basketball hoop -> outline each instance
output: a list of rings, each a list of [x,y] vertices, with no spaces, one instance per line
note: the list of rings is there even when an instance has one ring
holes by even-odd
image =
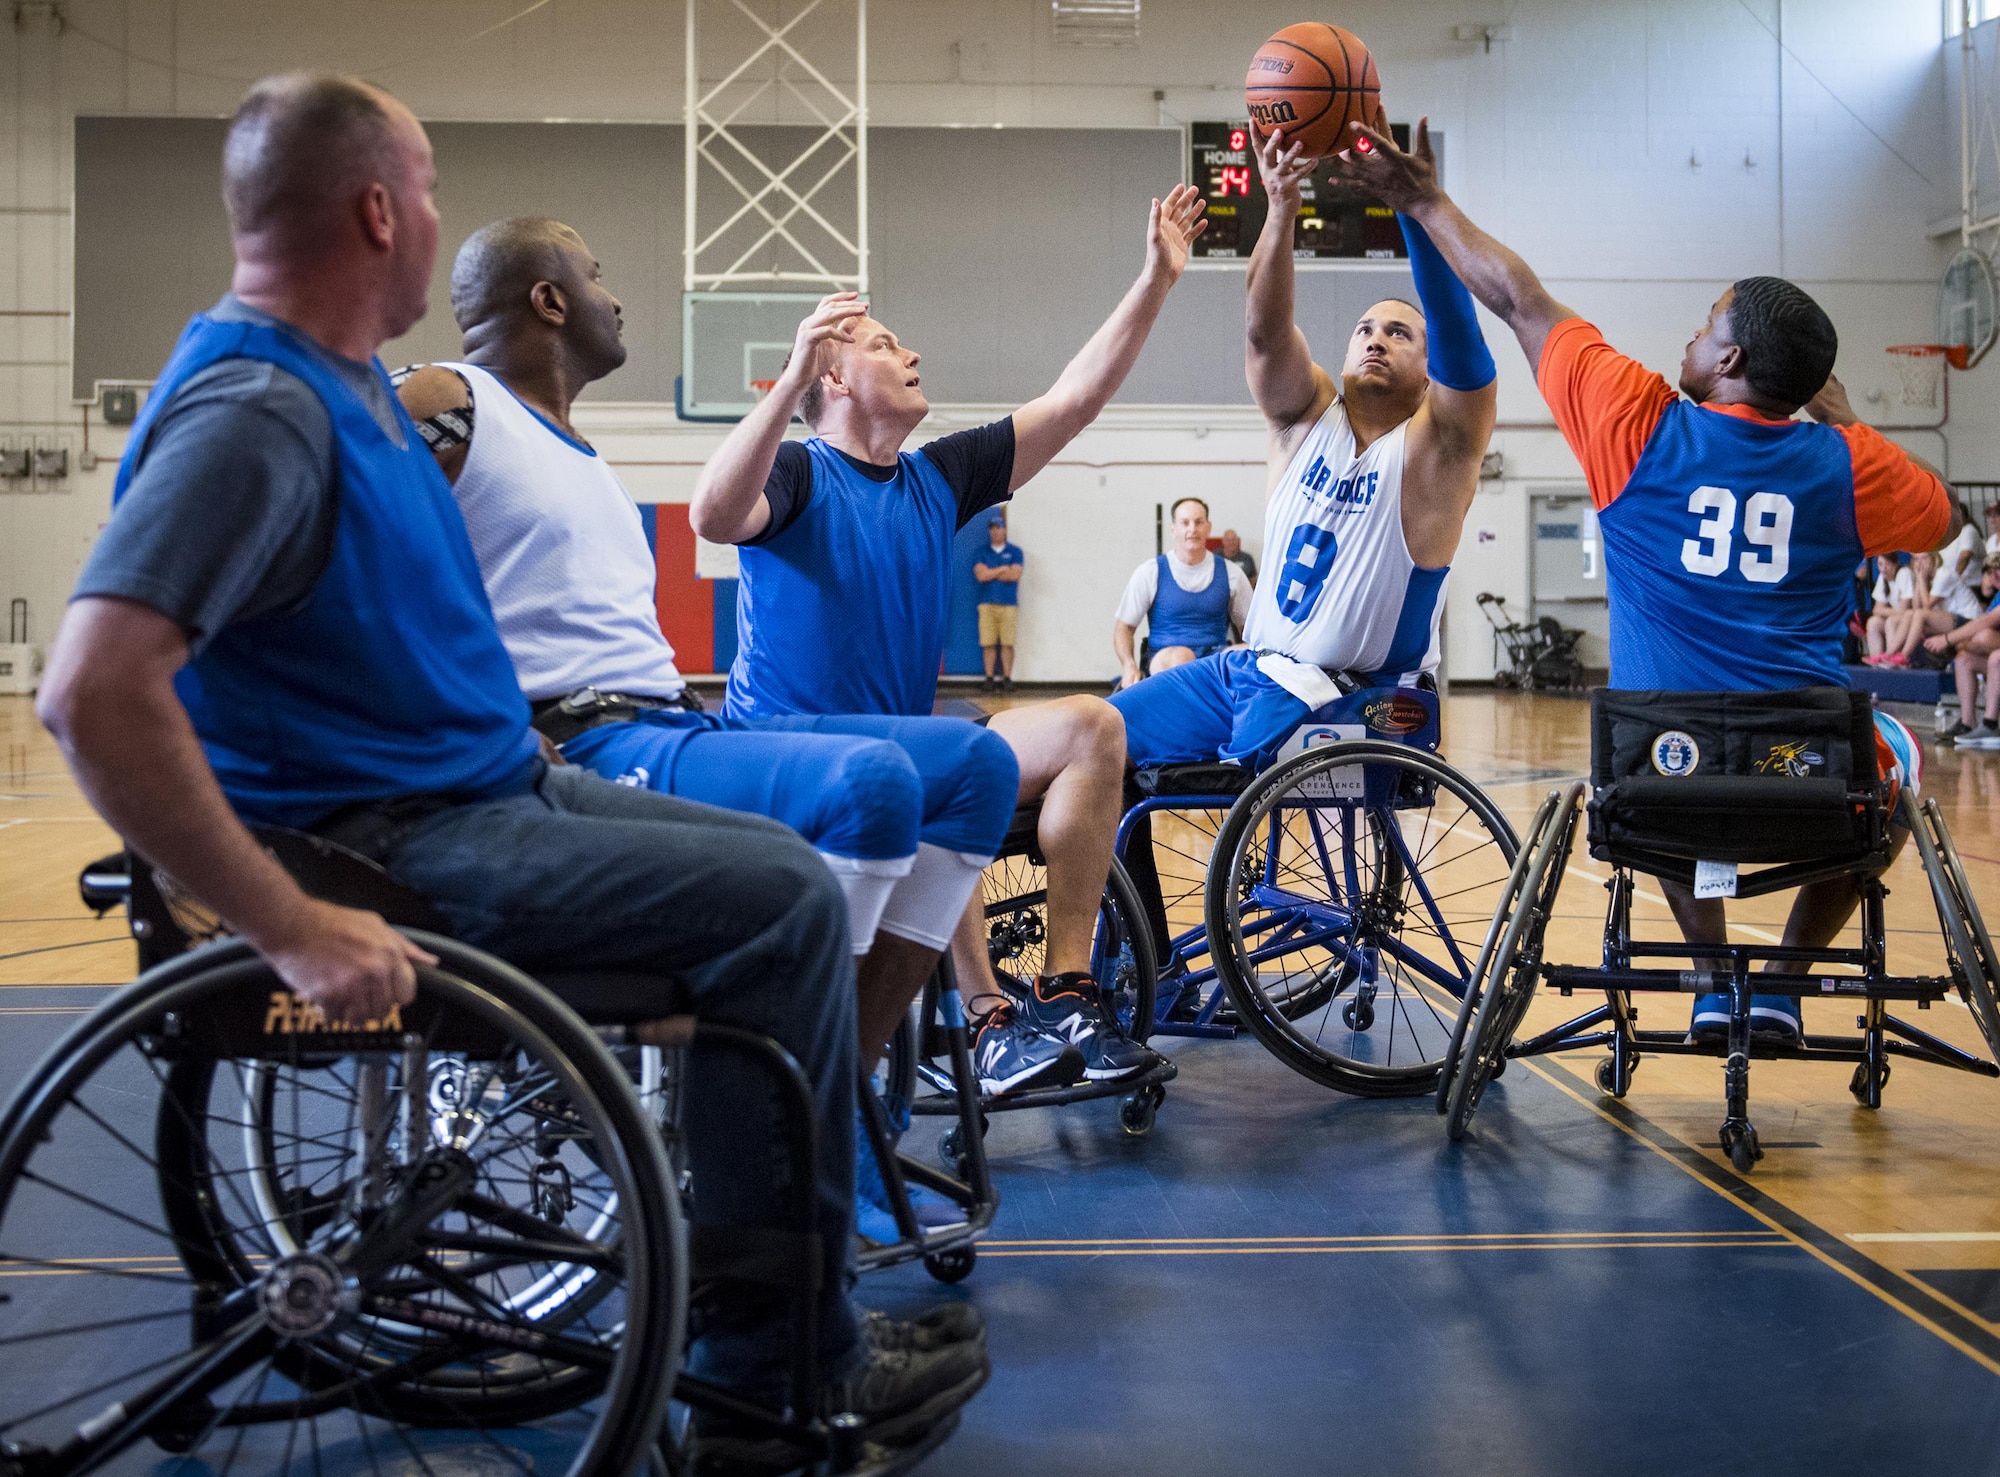
[[[1887,352],[1895,357],[1901,383],[1899,403],[1906,408],[1935,410],[1940,408],[1947,364],[1960,368],[1964,368],[1967,355],[1965,347],[1931,344],[1889,346]]]
[[[770,379],[752,379],[748,383],[758,402],[764,399],[776,385],[776,378]]]

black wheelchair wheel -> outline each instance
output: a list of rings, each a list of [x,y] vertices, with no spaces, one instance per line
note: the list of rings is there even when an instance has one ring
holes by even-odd
[[[1101,901],[1091,957],[1103,1009],[1132,1040],[1144,1042],[1153,1028],[1157,970],[1154,946],[1137,890],[1121,865],[1113,861]],[[989,959],[996,973],[1031,982],[1041,973],[1047,956],[1047,872],[1038,853],[1027,852],[1000,856],[985,871],[982,890]]]
[[[1205,907],[1211,954],[1238,1017],[1287,1065],[1322,1085],[1363,1096],[1408,1096],[1433,1091],[1482,937],[1507,881],[1518,846],[1511,826],[1482,791],[1435,754],[1402,745],[1362,740],[1321,746],[1265,772],[1240,796],[1221,829],[1207,884]]]
[[[1441,1115],[1447,1112],[1449,1096],[1462,1055],[1464,1040],[1479,1006],[1490,974],[1493,953],[1526,885],[1528,868],[1554,820],[1563,792],[1552,790],[1544,799],[1530,823],[1525,842],[1517,854],[1508,879],[1491,920],[1455,1020],[1435,1090],[1435,1109]]]
[[[0,1264],[27,1275],[0,1308],[0,1340],[13,1354],[0,1409],[11,1457],[33,1471],[151,1470],[146,1440],[197,1463],[284,1468],[293,1453],[422,1462],[432,1426],[470,1429],[503,1466],[553,1465],[575,1476],[633,1470],[659,1427],[687,1304],[685,1234],[660,1141],[614,1057],[582,1022],[522,975],[448,941],[417,935],[447,966],[420,970],[417,999],[391,1020],[348,1029],[299,1002],[240,941],[216,944],[159,966],[83,1019],[19,1086],[0,1118]],[[548,1419],[531,1437],[510,1437],[507,1427]]]
[[[1526,1013],[1538,985],[1543,940],[1561,886],[1575,832],[1584,785],[1579,780],[1562,792],[1553,817],[1527,856],[1523,884],[1515,895],[1497,946],[1484,958],[1487,971],[1484,981],[1474,983],[1481,996],[1456,1064],[1446,1106],[1448,1137],[1455,1142],[1465,1137],[1488,1084],[1504,1070],[1506,1050]]]
[[[1920,805],[1906,787],[1901,798],[1903,823],[1911,828],[1932,890],[1958,987],[1994,1059],[2000,1060],[2000,974],[2000,961],[1936,799],[1927,799]]]

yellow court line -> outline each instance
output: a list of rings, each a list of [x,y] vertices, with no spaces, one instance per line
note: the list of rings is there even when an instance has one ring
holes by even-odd
[[[1744,1230],[1662,1230],[1658,1231],[1590,1231],[1455,1233],[1384,1233],[1376,1235],[1320,1236],[1133,1238],[1031,1238],[982,1241],[981,1247],[1113,1247],[1126,1246],[1219,1245],[1372,1244],[1376,1243],[1514,1240],[1559,1241],[1563,1240],[1660,1239],[1732,1238],[1770,1233]]]
[[[2000,1375],[2000,1362],[1980,1352],[1946,1329],[1891,1296],[1746,1201],[1701,1174],[1643,1134],[1637,1132],[1534,1061],[1520,1057],[1520,1064],[1617,1130],[1629,1136],[1705,1188],[1739,1208],[1891,1308],[1905,1316],[1996,1375]],[[1662,1132],[1693,1150],[1680,1136],[1661,1127]]]
[[[1969,1231],[1965,1232],[1849,1233],[1844,1239],[1857,1243],[1952,1243],[2000,1241],[2000,1231]]]
[[[1061,1257],[1067,1258],[1200,1256],[1321,1255],[1435,1252],[1534,1251],[1780,1248],[1793,1244],[1781,1235],[1745,1233],[1759,1238],[1732,1242],[1705,1240],[1614,1241],[1563,1243],[1430,1243],[1327,1246],[1301,1245],[1146,1248],[1136,1247],[1032,1250],[990,1249],[990,1244],[981,1244],[980,1256],[1000,1258]]]
[[[1945,1305],[1972,1323],[1992,1331],[2000,1331],[2000,1323],[1976,1312],[1944,1293],[1921,1280],[1905,1269],[1878,1262],[1901,1279],[1936,1301]]]

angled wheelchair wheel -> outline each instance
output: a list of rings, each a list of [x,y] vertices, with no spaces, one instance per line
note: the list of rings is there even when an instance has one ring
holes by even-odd
[[[1906,789],[1901,798],[1903,823],[1911,827],[1932,890],[1958,987],[1994,1059],[2000,1060],[2000,973],[2000,960],[1979,909],[1968,878],[1935,798],[1919,803]]]
[[[1480,946],[1510,873],[1518,845],[1510,825],[1479,788],[1430,751],[1364,740],[1321,746],[1265,772],[1241,795],[1222,828],[1207,881],[1206,916],[1213,958],[1237,1015],[1273,1053],[1302,1074],[1334,1089],[1367,1096],[1412,1096],[1433,1091]]]
[[[1479,998],[1457,1059],[1446,1101],[1447,1131],[1453,1142],[1465,1137],[1488,1084],[1504,1069],[1506,1051],[1528,1009],[1538,983],[1543,939],[1561,886],[1576,827],[1584,784],[1578,781],[1565,789],[1531,849],[1523,853],[1522,884],[1511,893],[1508,910],[1494,919],[1501,927],[1497,946],[1481,956],[1486,974],[1474,986]]]
[[[0,1263],[26,1275],[0,1310],[0,1340],[13,1354],[0,1408],[12,1460],[33,1471],[152,1470],[160,1447],[194,1463],[273,1470],[315,1459],[422,1464],[438,1426],[470,1430],[502,1467],[552,1466],[576,1476],[633,1470],[660,1423],[686,1311],[685,1236],[664,1152],[621,1067],[583,1023],[522,975],[460,946],[421,936],[447,966],[420,970],[417,999],[384,1022],[332,1023],[288,992],[243,943],[218,943],[155,969],[85,1018],[29,1075],[0,1117]]]
[[[1137,891],[1123,867],[1114,860],[1100,903],[1091,957],[1093,975],[1098,982],[1104,1007],[1132,1040],[1144,1042],[1153,1028],[1157,967],[1154,947]],[[1047,871],[1038,853],[1032,852],[1000,856],[987,869],[981,882],[989,958],[995,972],[1031,982],[1041,973],[1047,957]]]
[[[1441,1114],[1447,1113],[1449,1094],[1456,1077],[1466,1035],[1481,1002],[1486,984],[1490,977],[1493,954],[1525,888],[1528,870],[1554,820],[1564,792],[1552,790],[1543,800],[1531,822],[1485,936],[1471,976],[1471,983],[1460,1003],[1435,1091],[1436,1111]]]

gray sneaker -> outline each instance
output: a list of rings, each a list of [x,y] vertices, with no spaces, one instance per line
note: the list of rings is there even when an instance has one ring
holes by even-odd
[[[1983,723],[1976,728],[1956,738],[1955,747],[1962,749],[1987,750],[2000,749],[2000,727],[1990,723]]]

